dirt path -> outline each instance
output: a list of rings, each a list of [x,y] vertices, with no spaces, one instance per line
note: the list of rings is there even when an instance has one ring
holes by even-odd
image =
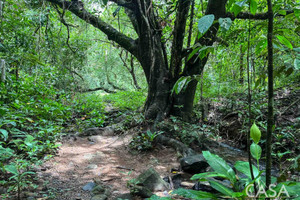
[[[179,164],[177,160],[176,152],[171,149],[162,147],[152,151],[152,152],[133,154],[127,146],[130,140],[129,136],[125,137],[111,136],[93,136],[93,142],[85,138],[77,138],[75,141],[69,140],[62,144],[56,157],[45,163],[43,171],[39,172],[39,176],[44,182],[44,186],[43,190],[57,200],[89,200],[91,197],[90,192],[82,190],[82,187],[93,180],[101,180],[107,185],[111,186],[112,195],[110,199],[124,193],[130,192],[126,187],[127,181],[138,176],[142,172],[152,166],[159,172],[162,177],[169,175],[172,168],[178,168]]]

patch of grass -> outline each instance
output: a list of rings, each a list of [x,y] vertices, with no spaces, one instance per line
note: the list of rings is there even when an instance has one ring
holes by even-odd
[[[145,102],[146,98],[146,94],[144,92],[140,91],[122,91],[112,94],[104,95],[103,100],[107,102],[111,102],[114,106],[119,108],[121,110],[137,110],[143,106]]]

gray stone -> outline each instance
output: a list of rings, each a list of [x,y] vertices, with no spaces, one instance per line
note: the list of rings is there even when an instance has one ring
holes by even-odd
[[[190,156],[186,157],[181,159],[180,161],[181,169],[186,172],[193,174],[205,172],[208,166],[209,166],[204,157],[202,154],[196,154],[198,155]]]
[[[111,127],[105,127],[103,128],[95,127],[93,128],[89,128],[84,131],[81,134],[80,132],[80,136],[93,136],[98,135],[109,136],[113,136],[114,134],[114,129]]]
[[[134,200],[134,196],[133,195],[129,193],[124,193],[126,194],[123,194],[115,198],[114,200]]]
[[[136,179],[139,184],[140,185],[141,185],[148,188],[149,190],[154,191],[163,191],[169,189],[169,187],[168,183],[165,182],[155,170],[152,167],[150,168],[138,176],[138,178]]]
[[[90,199],[93,200],[106,200],[108,198],[105,194],[101,194],[99,195],[94,196]]]
[[[89,128],[84,131],[79,135],[84,136],[88,136],[97,135],[101,135],[102,132],[100,128],[96,127],[92,128]]]
[[[103,130],[102,135],[105,136],[114,136],[114,129],[111,127],[107,127],[103,128]]]
[[[94,182],[90,182],[88,183],[84,186],[81,188],[85,191],[92,191],[93,189],[96,185]]]
[[[100,143],[103,139],[101,136],[97,135],[93,136],[91,136],[87,139],[94,144],[96,143]]]
[[[146,187],[138,185],[136,185],[132,188],[131,189],[132,194],[135,194],[133,195],[139,196],[143,198],[150,198],[153,194],[151,190]]]
[[[130,183],[130,189],[132,194],[140,196],[144,198],[148,198],[152,196],[154,191],[163,191],[169,189],[169,184],[164,181],[160,176],[153,168],[150,168],[141,174],[135,179]]]

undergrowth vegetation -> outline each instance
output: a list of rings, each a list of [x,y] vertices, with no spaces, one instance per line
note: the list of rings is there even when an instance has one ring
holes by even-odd
[[[0,99],[0,174],[0,184],[8,189],[6,195],[2,195],[1,199],[10,198],[9,194],[13,194],[16,192],[19,199],[23,188],[34,187],[34,167],[41,164],[55,153],[59,145],[58,141],[66,134],[67,127],[73,124],[80,128],[95,126],[102,126],[105,119],[103,109],[103,103],[96,96],[90,95],[81,95],[75,96],[71,93],[63,91],[59,91],[52,85],[34,77],[25,75],[20,77],[18,81],[13,80],[14,76],[9,76],[12,80],[5,84],[1,82]]]

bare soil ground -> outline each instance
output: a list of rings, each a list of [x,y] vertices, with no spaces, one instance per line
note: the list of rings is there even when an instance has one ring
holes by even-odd
[[[89,200],[91,197],[90,192],[81,189],[85,184],[94,180],[100,180],[111,187],[112,194],[111,199],[121,194],[130,192],[126,186],[128,180],[136,177],[142,172],[150,167],[153,166],[162,177],[170,175],[171,169],[180,167],[177,161],[176,152],[172,149],[163,147],[157,148],[151,152],[139,153],[133,154],[127,146],[130,140],[130,136],[96,136],[93,143],[86,138],[79,138],[72,140],[65,141],[60,148],[56,157],[47,162],[43,166],[43,170],[39,172],[39,177],[43,180],[44,184],[43,190],[51,197],[58,200]]]

